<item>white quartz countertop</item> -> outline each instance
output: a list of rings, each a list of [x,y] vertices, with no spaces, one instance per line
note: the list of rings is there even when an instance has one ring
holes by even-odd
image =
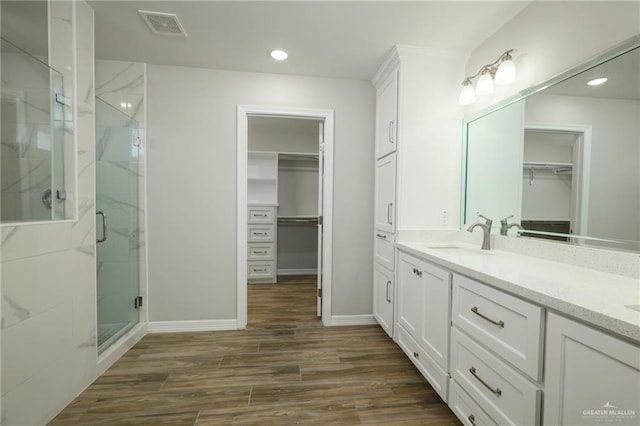
[[[630,308],[631,305],[640,310],[640,280],[632,278],[552,261],[498,250],[485,251],[465,243],[426,243],[407,242],[395,244],[398,249],[494,287],[534,303],[626,338],[640,345],[640,311]]]

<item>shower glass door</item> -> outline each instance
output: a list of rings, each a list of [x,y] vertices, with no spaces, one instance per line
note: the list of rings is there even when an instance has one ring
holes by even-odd
[[[100,99],[96,97],[96,202],[97,280],[98,351],[100,354],[140,321],[136,300],[139,293],[139,221],[140,213],[138,195],[139,176],[138,169],[138,122]]]

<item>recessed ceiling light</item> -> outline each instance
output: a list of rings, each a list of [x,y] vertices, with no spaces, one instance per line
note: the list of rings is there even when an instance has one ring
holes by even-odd
[[[273,59],[280,61],[282,61],[288,58],[288,54],[285,50],[279,49],[273,49],[270,54]]]
[[[590,86],[597,86],[602,84],[609,80],[607,79],[609,78],[597,78],[589,81],[586,83]]]

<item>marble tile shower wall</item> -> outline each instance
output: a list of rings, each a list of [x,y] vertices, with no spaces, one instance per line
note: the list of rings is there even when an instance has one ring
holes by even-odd
[[[72,98],[77,111],[74,129],[77,140],[78,216],[76,221],[35,225],[3,227],[1,237],[2,275],[2,425],[42,424],[47,422],[96,377],[95,217],[95,194],[94,71],[94,23],[93,10],[82,0],[75,2],[52,2],[51,24],[52,59],[58,54],[65,65],[76,69],[78,95]],[[72,83],[66,74],[64,86],[73,87]],[[72,49],[76,50],[75,64],[67,60],[74,57]]]
[[[127,215],[126,220],[116,222],[136,224],[138,225],[114,230],[114,243],[111,250],[106,251],[98,266],[102,278],[110,282],[123,282],[117,279],[117,275],[123,273],[137,273],[140,281],[140,293],[147,302],[146,247],[146,223],[145,219],[146,199],[145,175],[146,133],[146,107],[145,98],[146,76],[146,65],[142,63],[104,60],[96,60],[96,96],[136,121],[141,143],[134,152],[133,161],[131,152],[122,151],[123,147],[109,143],[116,140],[116,135],[102,132],[97,128],[96,153],[98,171],[103,178],[103,182],[98,182],[98,201],[118,206],[118,214]],[[125,187],[134,183],[137,178],[138,203],[134,204],[127,194],[113,192],[112,187]],[[114,285],[102,289],[98,287],[98,305],[107,304],[110,297],[115,297],[114,292],[123,290]],[[105,309],[98,309],[116,319],[127,317],[121,311]],[[137,254],[139,259],[137,271],[128,263],[128,259],[122,256]],[[123,129],[130,127],[130,123],[114,123],[114,128]],[[110,317],[99,318],[101,323],[111,323]],[[143,318],[147,304],[145,303],[141,312]],[[137,221],[131,215],[137,215]]]
[[[28,55],[16,52],[14,53],[2,52],[2,76],[3,94],[15,95],[14,122],[21,122],[18,126],[10,127],[3,123],[2,141],[0,145],[2,162],[1,173],[2,191],[2,217],[3,221],[30,220],[48,220],[51,216],[51,212],[41,201],[42,193],[50,187],[52,141],[50,115],[51,108],[50,87],[50,72],[47,66]],[[3,99],[4,118],[10,101]]]

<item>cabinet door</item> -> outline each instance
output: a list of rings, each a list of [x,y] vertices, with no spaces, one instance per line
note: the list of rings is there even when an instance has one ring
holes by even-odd
[[[640,347],[623,341],[584,325],[555,314],[549,313],[547,321],[545,370],[544,425],[573,424],[585,425],[609,423],[631,425],[638,425],[640,421]]]
[[[448,357],[450,318],[451,274],[447,271],[422,261],[420,267],[420,276],[422,283],[420,303],[422,314],[418,343],[425,351],[444,371],[448,371]]]
[[[394,280],[393,273],[376,262],[374,273],[374,297],[373,312],[377,321],[390,337],[393,337],[393,316]]]
[[[422,313],[422,281],[419,260],[412,257],[404,253],[400,253],[398,257],[398,263],[397,267],[398,277],[398,287],[397,291],[398,297],[398,304],[397,321],[414,339],[418,340],[420,332]]]
[[[378,159],[396,150],[397,134],[398,77],[398,71],[396,70],[390,74],[388,78],[378,87],[376,105],[377,109],[376,120],[376,133],[375,137],[376,143],[376,158]]]
[[[378,230],[394,233],[395,229],[395,189],[396,167],[396,155],[393,154],[376,162],[375,179],[375,209],[374,213],[375,227]]]

